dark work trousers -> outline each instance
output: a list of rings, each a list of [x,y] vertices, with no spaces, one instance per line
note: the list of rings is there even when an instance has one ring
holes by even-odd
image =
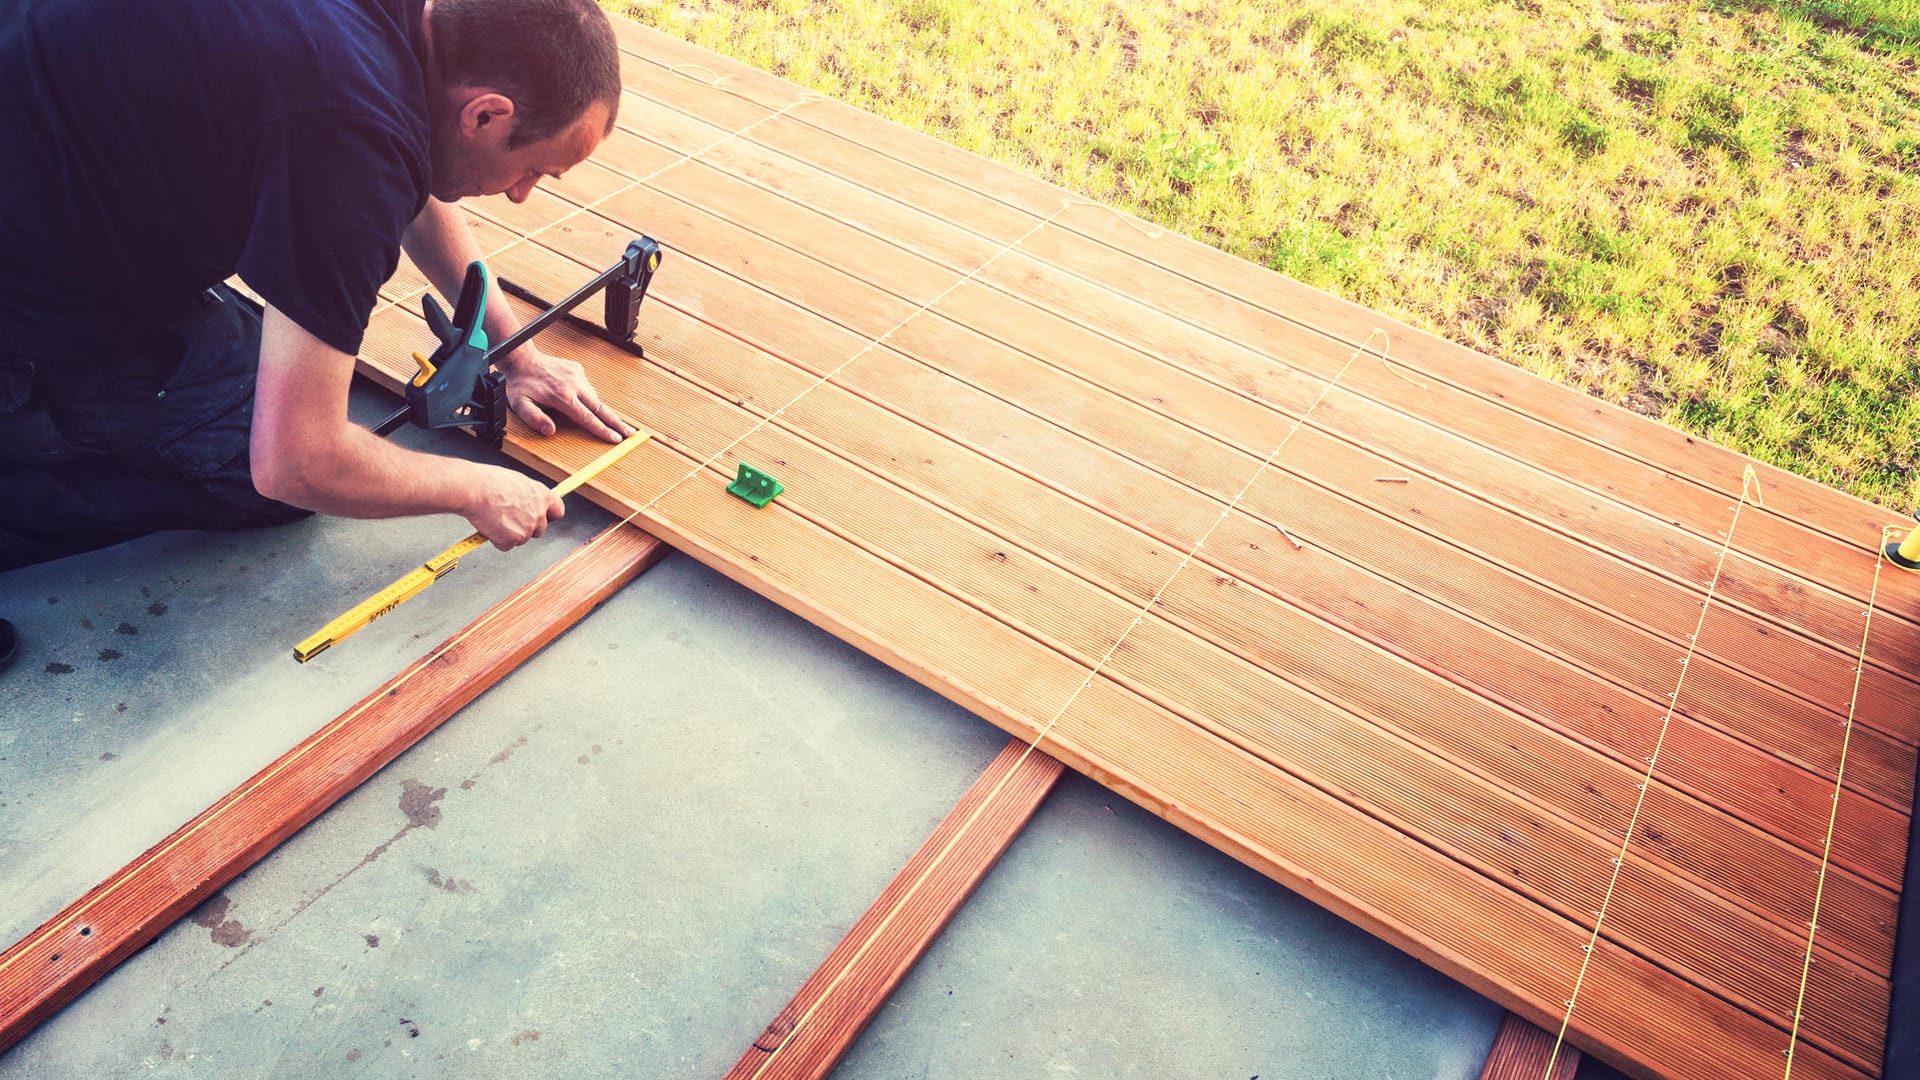
[[[66,360],[9,356],[0,340],[0,571],[89,550],[160,530],[249,528],[292,521],[308,512],[260,496],[252,486],[248,452],[261,329],[259,310],[222,285],[166,326],[129,336],[108,355]]]

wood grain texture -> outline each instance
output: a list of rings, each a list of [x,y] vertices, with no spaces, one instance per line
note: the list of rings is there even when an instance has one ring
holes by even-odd
[[[1480,1080],[1575,1080],[1581,1058],[1579,1050],[1567,1046],[1560,1047],[1556,1056],[1555,1035],[1509,1013],[1497,1034],[1481,1072]]]
[[[1049,793],[1063,770],[1062,763],[1015,740],[1002,750],[847,934],[726,1074],[728,1080],[790,1080],[824,1077],[845,1053],[902,978],[944,928]]]
[[[666,554],[666,545],[631,526],[616,525],[564,558],[310,737],[0,955],[0,1053],[14,1043],[485,690]]]
[[[593,496],[732,578],[785,606],[1535,1022],[1558,1028],[1605,900],[1569,1038],[1638,1076],[1774,1075],[1783,1063],[1816,885],[1824,892],[1794,1071],[1797,1076],[1876,1076],[1920,722],[1920,575],[1882,577],[1857,702],[1853,678],[1886,510],[1761,467],[1759,502],[1742,500],[1743,458],[1525,374],[657,33],[624,23],[622,122],[593,163],[518,205],[482,200],[467,210],[503,241],[493,269],[543,295],[562,295],[643,231],[671,249],[642,317],[645,364],[563,331],[549,347],[587,363],[604,397],[659,434]],[[403,289],[368,332],[366,370],[397,380],[424,331]],[[538,440],[515,428],[508,452],[558,476],[593,450],[575,435]],[[762,512],[721,494],[740,460],[772,471],[788,492]],[[1385,357],[1360,348],[1375,329],[1391,340]]]

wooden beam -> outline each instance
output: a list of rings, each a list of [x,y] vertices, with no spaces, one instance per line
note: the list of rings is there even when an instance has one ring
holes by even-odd
[[[1042,802],[1062,772],[1062,763],[1016,739],[1008,744],[809,979],[726,1074],[727,1080],[787,1080],[822,1077],[833,1068],[908,970],[932,942]]]
[[[1574,1080],[1582,1058],[1581,1052],[1569,1044],[1561,1045],[1558,1055],[1554,1055],[1555,1035],[1509,1012],[1493,1043],[1480,1076],[1480,1080]],[[1547,1072],[1551,1060],[1553,1072]]]
[[[0,956],[0,1053],[13,1046],[42,1022],[517,666],[666,554],[668,546],[637,528],[617,524],[563,559],[85,895]]]

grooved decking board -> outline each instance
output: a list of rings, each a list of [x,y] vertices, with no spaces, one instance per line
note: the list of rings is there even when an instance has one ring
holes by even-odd
[[[622,124],[594,159],[518,206],[494,199],[466,205],[497,274],[556,299],[648,232],[669,251],[641,318],[646,363],[561,330],[547,347],[587,363],[603,395],[657,436],[588,491],[597,501],[1201,837],[1557,1033],[1571,997],[1570,1040],[1640,1076],[1765,1076],[1782,1072],[1823,863],[1825,875],[1793,1075],[1878,1076],[1920,717],[1920,577],[1875,569],[1881,528],[1900,516],[1776,470],[1757,466],[1759,502],[1743,498],[1743,458],[1457,347],[664,36],[624,22]],[[368,333],[365,369],[393,383],[423,339],[415,272],[403,267]],[[509,451],[558,476],[598,452],[577,434],[537,440],[515,427]],[[764,511],[722,493],[738,461],[768,469],[788,490]],[[1874,614],[1856,703],[1854,677],[1870,596]]]
[[[666,545],[635,528],[617,524],[563,559],[149,850],[0,955],[0,1053],[5,1051],[102,977],[536,652],[667,553]]]
[[[1580,1059],[1577,1049],[1563,1048],[1555,1055],[1555,1036],[1509,1013],[1497,1034],[1479,1080],[1575,1080]]]

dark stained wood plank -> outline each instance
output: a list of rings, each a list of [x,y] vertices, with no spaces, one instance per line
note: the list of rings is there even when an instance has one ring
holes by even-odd
[[[616,525],[564,558],[324,727],[0,955],[0,1053],[7,1049],[114,968],[604,601],[609,596],[667,554],[666,545],[632,526]]]
[[[1556,1036],[1510,1013],[1505,1018],[1486,1059],[1479,1080],[1575,1080],[1582,1056],[1576,1048],[1557,1044]]]
[[[1017,740],[1005,747],[902,869],[726,1075],[729,1080],[787,1080],[822,1077],[831,1070],[914,963],[924,953],[1047,796],[1063,769],[1059,762]]]

